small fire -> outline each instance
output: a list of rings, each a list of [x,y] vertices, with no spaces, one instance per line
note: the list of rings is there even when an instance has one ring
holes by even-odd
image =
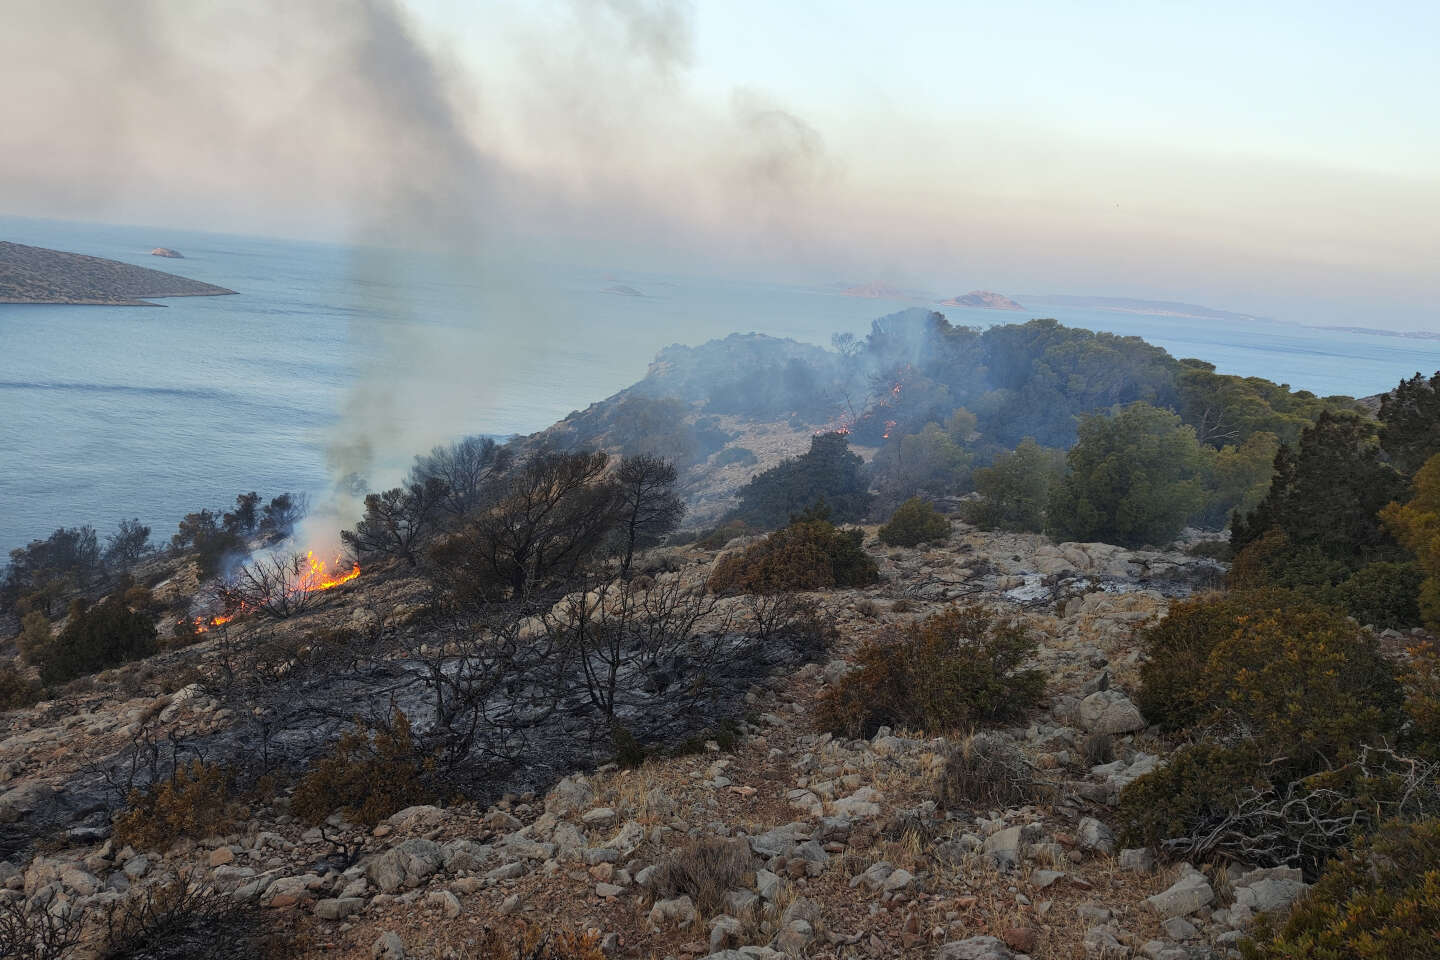
[[[886,439],[890,438],[891,434],[897,425],[897,420],[887,420],[885,423],[885,430],[883,434],[883,438]]]
[[[308,568],[300,577],[298,590],[302,592],[311,592],[328,590],[353,580],[361,574],[361,568],[358,562],[353,562],[349,570],[340,573],[343,563],[341,557],[336,557],[333,568],[336,572],[332,574],[325,561],[318,559],[312,551],[306,551],[305,558]]]
[[[891,398],[894,399],[899,397],[902,389],[903,383],[899,382],[896,382],[891,389]]]
[[[183,617],[178,621],[179,625],[191,624],[194,633],[198,634],[206,632],[211,628],[221,626],[233,620],[235,614],[222,616],[213,616],[208,618],[196,617],[191,621]]]

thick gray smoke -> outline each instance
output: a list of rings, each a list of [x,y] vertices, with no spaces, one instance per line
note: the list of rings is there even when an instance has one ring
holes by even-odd
[[[682,87],[694,59],[689,5],[675,0],[565,0],[540,35],[515,34],[516,56],[500,103],[461,61],[438,48],[397,0],[238,0],[188,4],[165,0],[50,0],[10,7],[0,39],[0,79],[15,92],[0,130],[0,208],[12,213],[342,236],[359,249],[349,267],[356,298],[377,287],[405,289],[413,271],[476,289],[474,316],[461,329],[410,323],[419,307],[404,301],[387,304],[385,320],[354,323],[359,355],[384,358],[360,376],[327,443],[336,492],[320,508],[308,535],[326,541],[357,515],[356,492],[397,482],[412,453],[477,426],[469,409],[495,358],[486,347],[485,326],[523,320],[540,335],[548,330],[516,264],[580,256],[598,246],[605,256],[684,246],[686,230],[729,229],[757,256],[796,246],[808,193],[829,174],[817,131],[758,93],[736,93],[730,111],[698,105]],[[458,384],[468,385],[470,405],[459,401]]]

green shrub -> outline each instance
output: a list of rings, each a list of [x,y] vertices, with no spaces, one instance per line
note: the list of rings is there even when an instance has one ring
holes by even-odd
[[[1065,457],[1064,451],[1043,447],[1027,436],[1014,450],[1000,454],[990,466],[977,470],[974,477],[975,487],[981,498],[965,503],[965,517],[967,521],[982,528],[1037,532],[1044,530],[1047,505],[1052,491],[1064,475]]]
[[[42,694],[40,686],[33,681],[17,661],[12,660],[0,664],[0,712],[26,707],[38,702]]]
[[[1417,564],[1410,562],[1375,562],[1361,568],[1330,591],[1333,602],[1361,623],[1383,628],[1404,628],[1417,625],[1422,621],[1418,601],[1424,575]]]
[[[818,709],[819,723],[826,729],[852,736],[868,736],[884,725],[936,732],[954,732],[979,724],[1001,722],[1023,716],[1043,695],[1045,677],[1039,669],[1020,669],[1039,645],[1020,623],[997,620],[985,607],[952,607],[919,622],[892,628],[860,648],[855,669],[823,692]]]
[[[100,603],[87,607],[79,603],[72,606],[68,622],[59,635],[41,649],[35,662],[39,666],[42,683],[49,685],[66,681],[151,655],[157,650],[155,625],[151,616],[131,610],[120,597],[111,597]]]
[[[1402,695],[1392,666],[1381,654],[1374,636],[1360,629],[1339,610],[1314,606],[1282,590],[1198,599],[1175,604],[1162,622],[1145,633],[1143,640],[1149,659],[1142,667],[1141,710],[1168,730],[1203,723],[1252,738],[1267,755],[1288,757],[1287,765],[1298,777],[1349,758],[1359,746],[1393,733],[1400,727]]]
[[[1260,756],[1253,746],[1227,747],[1214,744],[1196,744],[1183,747],[1171,755],[1165,766],[1130,783],[1122,791],[1115,815],[1121,841],[1128,847],[1149,846],[1158,848],[1165,840],[1191,836],[1199,826],[1221,822],[1248,795],[1264,786],[1260,773]]]
[[[237,821],[237,807],[231,797],[231,772],[225,768],[195,759],[188,765],[178,765],[170,777],[151,784],[147,789],[131,791],[126,808],[115,820],[113,834],[117,846],[130,845],[143,850],[162,850],[181,838],[196,839],[229,832]]]
[[[710,591],[723,594],[759,594],[863,586],[878,581],[878,566],[861,546],[863,536],[862,531],[838,529],[819,513],[811,513],[739,552],[723,557],[716,565],[709,582]]]
[[[291,810],[307,823],[320,824],[338,810],[350,821],[370,827],[406,807],[426,802],[427,794],[423,779],[427,764],[420,759],[413,742],[410,724],[405,714],[397,708],[387,724],[371,725],[357,719],[353,730],[342,735],[328,755],[319,759],[297,785],[291,800]]]
[[[1052,491],[1046,517],[1057,539],[1107,542],[1131,547],[1168,543],[1180,533],[1188,519],[1204,505],[1210,468],[1209,457],[1197,441],[1194,430],[1170,412],[1142,403],[1133,403],[1112,415],[1091,415],[1080,420],[1078,441],[1067,455],[1067,474]]]
[[[743,521],[733,520],[711,530],[696,539],[695,544],[702,549],[713,550],[720,550],[734,539],[744,536],[749,536],[756,531]]]
[[[950,521],[938,512],[929,501],[919,497],[912,497],[901,505],[892,516],[889,522],[879,529],[879,539],[889,546],[915,546],[923,542],[940,540],[949,535]]]
[[[1275,925],[1265,920],[1240,947],[1245,960],[1432,960],[1440,956],[1440,854],[1440,820],[1429,818],[1417,822],[1388,824],[1328,865],[1318,882],[1297,903],[1287,918]]]

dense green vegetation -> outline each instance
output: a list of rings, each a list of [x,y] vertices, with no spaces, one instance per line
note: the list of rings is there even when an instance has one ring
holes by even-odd
[[[950,521],[939,513],[929,501],[916,497],[908,500],[897,509],[888,522],[879,529],[879,538],[883,543],[893,546],[914,546],[929,541],[942,540],[949,534]]]
[[[877,564],[861,546],[863,534],[859,529],[840,529],[830,522],[828,511],[823,504],[798,516],[788,525],[740,551],[721,558],[710,577],[709,588],[714,592],[724,594],[768,594],[839,587],[865,586],[878,580]]]
[[[872,498],[861,470],[863,459],[850,451],[846,437],[838,433],[823,433],[812,437],[810,449],[806,454],[790,459],[756,476],[739,493],[740,504],[729,517],[763,529],[780,526],[823,499],[830,516],[839,523],[862,520],[868,512]]]

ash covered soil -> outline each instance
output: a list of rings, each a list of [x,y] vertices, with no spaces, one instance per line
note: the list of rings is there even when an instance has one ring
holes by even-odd
[[[1,896],[53,912],[91,912],[182,876],[263,911],[299,937],[307,956],[470,957],[485,926],[526,917],[553,929],[594,930],[610,956],[764,958],[779,956],[1000,958],[1134,955],[1168,960],[1225,955],[1258,910],[1278,908],[1303,889],[1297,871],[1158,868],[1146,852],[1119,850],[1106,818],[1122,786],[1161,763],[1167,751],[1125,694],[1138,686],[1138,630],[1163,615],[1171,599],[1214,586],[1220,568],[1186,553],[1052,542],[1041,536],[987,533],[956,523],[946,540],[914,549],[883,547],[868,527],[864,546],[879,562],[883,579],[873,587],[813,594],[838,628],[825,647],[763,646],[712,685],[700,714],[731,719],[736,734],[621,770],[575,718],[560,711],[480,767],[475,789],[449,807],[412,806],[367,829],[335,816],[321,829],[295,818],[285,788],[251,807],[234,832],[148,851],[119,847],[108,834],[139,743],[172,744],[216,762],[266,751],[279,763],[311,757],[358,715],[403,704],[419,732],[436,717],[411,666],[437,638],[421,618],[426,585],[399,570],[375,571],[327,594],[318,606],[280,625],[237,620],[185,649],[97,677],[90,690],[5,715],[0,752]],[[963,741],[884,729],[865,741],[821,733],[813,717],[817,697],[850,670],[856,648],[888,626],[976,600],[1021,618],[1041,641],[1035,661],[1048,678],[1047,698],[1025,724],[985,734],[1017,748],[1045,800],[1003,807],[940,806],[935,785],[946,756]],[[665,864],[705,842],[724,844],[733,865],[699,903],[664,886]],[[644,560],[658,582],[703,585],[719,553],[687,547],[657,549]],[[349,647],[350,667],[311,669],[293,641],[343,627],[372,647]],[[1113,736],[1114,761],[1087,765],[1081,746],[1096,731]],[[653,732],[674,740],[710,729],[683,725]],[[634,704],[664,690],[636,680]],[[258,649],[285,649],[284,656],[244,660]],[[172,693],[124,695],[160,682]],[[524,698],[513,683],[496,696]]]

